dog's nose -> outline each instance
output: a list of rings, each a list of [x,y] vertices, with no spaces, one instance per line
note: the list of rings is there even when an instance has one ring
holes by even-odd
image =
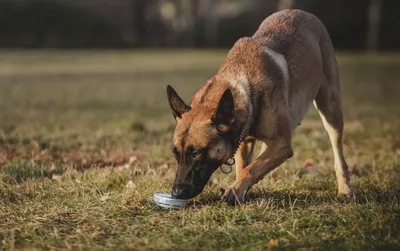
[[[190,191],[190,187],[183,185],[176,185],[172,188],[172,192],[171,194],[173,198],[182,199],[190,199],[191,192]]]

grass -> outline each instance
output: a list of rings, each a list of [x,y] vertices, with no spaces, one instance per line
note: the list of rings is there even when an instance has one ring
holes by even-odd
[[[2,51],[0,58],[0,246],[4,249],[55,249],[206,250],[215,249],[238,250],[283,249],[343,250],[400,249],[400,138],[398,132],[400,123],[399,80],[400,58],[396,55],[339,55],[345,116],[345,152],[351,171],[351,180],[357,197],[353,202],[337,197],[332,154],[327,135],[314,109],[296,131],[293,140],[295,156],[252,188],[246,203],[237,207],[228,206],[221,201],[217,191],[234,180],[234,175],[224,175],[217,170],[203,193],[193,200],[189,206],[178,211],[162,210],[151,202],[153,193],[170,191],[176,167],[170,149],[174,123],[165,98],[165,85],[172,84],[187,101],[206,79],[216,72],[225,52],[217,51],[146,51],[142,52],[90,51]]]

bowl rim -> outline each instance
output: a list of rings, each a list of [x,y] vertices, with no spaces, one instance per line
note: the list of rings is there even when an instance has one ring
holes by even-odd
[[[153,201],[157,204],[162,204],[167,206],[171,206],[178,207],[185,205],[187,202],[187,200],[179,199],[171,198],[173,197],[169,194],[165,194],[157,193],[154,195]]]

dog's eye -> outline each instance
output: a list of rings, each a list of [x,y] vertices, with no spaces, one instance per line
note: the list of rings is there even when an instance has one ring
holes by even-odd
[[[196,160],[200,158],[202,155],[203,154],[199,151],[196,151],[192,153],[192,159]]]

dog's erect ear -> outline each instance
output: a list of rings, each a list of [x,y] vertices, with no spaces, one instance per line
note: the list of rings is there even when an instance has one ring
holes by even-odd
[[[214,113],[212,119],[217,128],[219,132],[225,132],[229,131],[234,120],[234,101],[232,93],[230,89],[227,89],[222,95],[218,105],[217,109]]]
[[[167,92],[169,104],[171,108],[175,119],[180,118],[182,118],[182,115],[186,112],[188,112],[191,108],[191,107],[186,105],[173,88],[169,85],[167,87]]]

